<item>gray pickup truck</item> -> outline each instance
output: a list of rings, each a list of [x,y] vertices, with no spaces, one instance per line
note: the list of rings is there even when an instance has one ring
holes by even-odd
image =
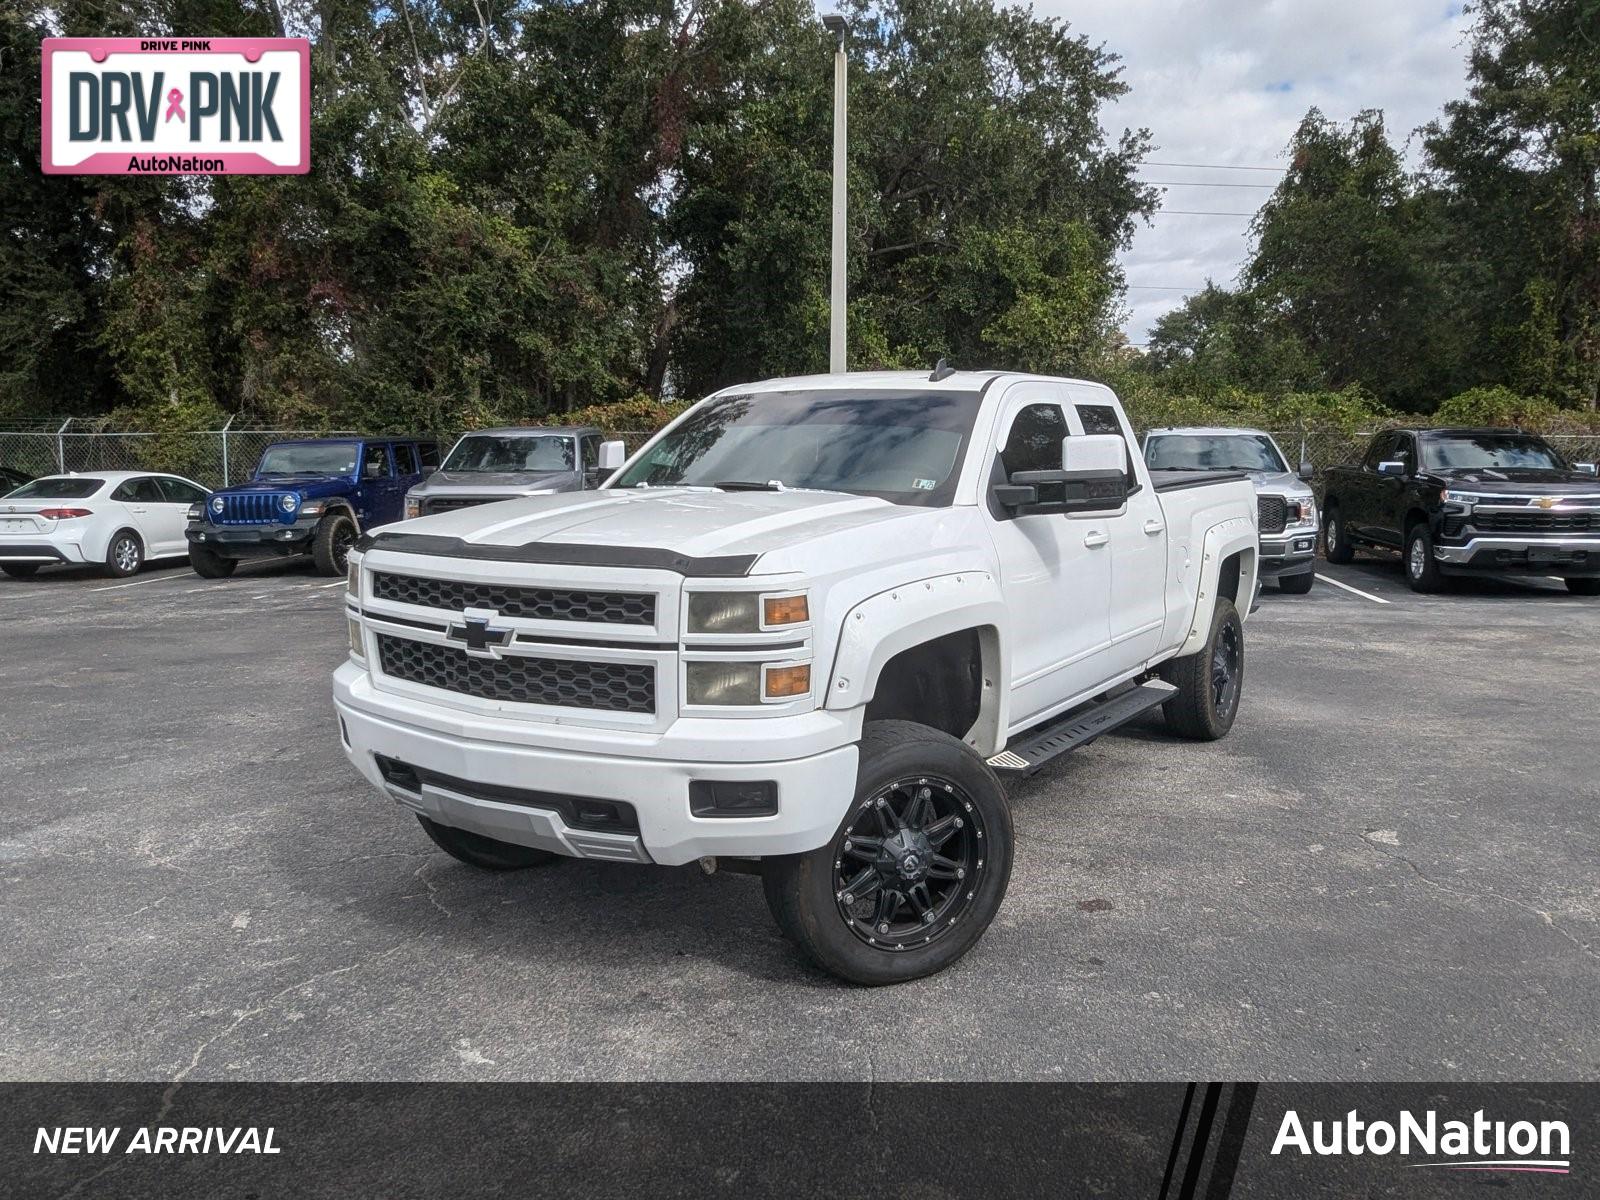
[[[1259,538],[1259,578],[1276,581],[1280,592],[1307,594],[1314,583],[1318,522],[1317,504],[1310,483],[1313,467],[1303,462],[1298,472],[1291,472],[1280,448],[1269,434],[1256,429],[1224,427],[1190,427],[1150,430],[1144,444],[1146,464],[1153,470],[1192,471],[1239,470],[1247,473],[1257,494]]]
[[[589,427],[507,427],[470,432],[459,439],[439,468],[411,489],[406,496],[406,519],[525,496],[594,489],[624,457],[622,443],[604,443],[600,429]]]

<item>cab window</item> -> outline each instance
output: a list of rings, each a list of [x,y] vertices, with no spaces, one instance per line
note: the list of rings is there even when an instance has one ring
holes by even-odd
[[[1000,452],[1001,463],[1008,477],[1020,472],[1033,471],[1060,470],[1062,465],[1062,442],[1069,434],[1064,412],[1059,404],[1042,402],[1028,405],[1018,411],[1012,423],[1005,445]]]
[[[583,470],[592,470],[598,467],[599,438],[594,435],[586,435],[581,440],[581,457]]]
[[[386,478],[392,474],[389,447],[385,445],[369,445],[366,449],[363,471],[363,477],[369,479]]]

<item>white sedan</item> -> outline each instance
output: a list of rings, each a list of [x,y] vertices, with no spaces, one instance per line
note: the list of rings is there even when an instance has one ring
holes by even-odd
[[[32,575],[41,566],[55,563],[96,564],[115,577],[135,574],[146,560],[188,554],[185,532],[190,506],[205,503],[209,493],[200,485],[182,477],[149,472],[99,471],[41,477],[0,497],[0,572],[19,578]]]

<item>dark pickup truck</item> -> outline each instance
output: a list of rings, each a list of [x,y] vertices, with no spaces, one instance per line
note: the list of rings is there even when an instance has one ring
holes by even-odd
[[[1438,591],[1447,576],[1465,574],[1532,574],[1561,577],[1574,595],[1600,595],[1600,485],[1594,464],[1569,465],[1542,437],[1504,429],[1395,429],[1376,433],[1360,465],[1335,467],[1325,471],[1324,522],[1326,556],[1331,563],[1349,562],[1359,547],[1402,551],[1407,583],[1418,592]]]

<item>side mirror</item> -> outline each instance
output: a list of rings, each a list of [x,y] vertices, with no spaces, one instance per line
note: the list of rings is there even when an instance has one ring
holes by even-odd
[[[1391,475],[1397,476],[1405,474],[1405,463],[1398,461],[1382,461],[1377,466],[1377,473],[1384,475]]]
[[[602,442],[599,448],[599,469],[603,471],[614,471],[622,466],[627,457],[624,443],[620,440]]]
[[[993,488],[994,499],[1004,508],[1019,515],[1051,513],[1074,514],[1113,513],[1125,507],[1128,495],[1127,448],[1122,436],[1109,434],[1064,438],[1061,470],[1015,472],[1005,484]]]
[[[1577,472],[1587,474],[1593,476],[1597,474],[1597,465],[1594,463],[1578,463],[1573,467]]]
[[[1309,482],[1313,481],[1315,473],[1315,469],[1312,463],[1308,461],[1302,461],[1298,470],[1298,476],[1302,481]]]
[[[439,466],[423,465],[420,472],[422,477],[426,478],[439,470]]]

